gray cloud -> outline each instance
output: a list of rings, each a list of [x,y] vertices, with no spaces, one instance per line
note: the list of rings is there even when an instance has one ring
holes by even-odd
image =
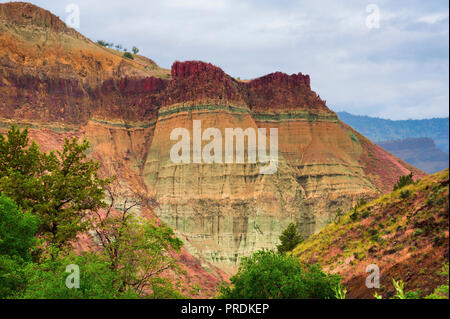
[[[143,54],[153,59],[163,67],[169,68],[173,61],[194,59],[207,61],[219,66],[232,76],[243,78],[252,78],[276,71],[291,73],[303,72],[311,75],[312,86],[333,110],[395,119],[424,118],[448,116],[449,94],[449,31],[448,0],[436,1],[377,1],[380,11],[380,29],[369,29],[365,23],[367,16],[366,7],[370,2],[357,0],[341,1],[328,0],[314,1],[222,0],[112,1],[100,0],[94,1],[82,0],[60,1],[31,1],[53,12],[65,20],[65,6],[69,3],[79,4],[81,13],[81,26],[79,31],[94,40],[101,39],[122,44],[126,47],[138,46]]]

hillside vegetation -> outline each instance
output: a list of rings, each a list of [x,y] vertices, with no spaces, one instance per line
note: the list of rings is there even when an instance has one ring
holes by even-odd
[[[422,297],[433,292],[435,288],[448,283],[448,275],[442,273],[442,268],[448,267],[449,227],[449,169],[442,172],[427,176],[420,180],[381,197],[367,204],[363,204],[345,215],[336,217],[336,221],[295,248],[293,254],[303,262],[318,263],[327,271],[340,274],[351,298],[371,298],[376,293],[386,298],[394,296],[395,292],[392,279],[404,281],[406,291],[417,290]],[[366,266],[376,264],[380,270],[380,289],[368,289],[365,284],[367,275]]]

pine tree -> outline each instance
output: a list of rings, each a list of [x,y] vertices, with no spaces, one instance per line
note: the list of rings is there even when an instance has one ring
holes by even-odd
[[[281,242],[281,244],[277,246],[278,252],[281,254],[291,251],[299,244],[304,241],[301,235],[298,231],[298,225],[293,223],[290,223],[286,229],[284,230],[279,238]]]
[[[109,179],[101,179],[98,175],[99,163],[92,160],[88,160],[86,154],[90,144],[85,140],[80,143],[75,138],[71,140],[66,139],[62,151],[43,153],[34,142],[29,143],[28,129],[21,130],[13,125],[7,133],[7,139],[0,134],[0,192],[12,199],[24,211],[29,211],[40,218],[39,234],[50,243],[60,248],[75,238],[78,233],[86,229],[88,225],[84,219],[87,211],[100,209],[103,205],[104,186],[109,183]]]
[[[414,183],[413,176],[413,175],[411,172],[409,175],[401,176],[399,178],[396,184],[395,184],[393,189],[394,191],[398,189],[403,188],[403,187]]]

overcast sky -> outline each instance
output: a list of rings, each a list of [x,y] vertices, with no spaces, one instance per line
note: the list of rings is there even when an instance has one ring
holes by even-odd
[[[342,1],[328,0],[297,1],[293,0],[272,1],[262,0],[129,0],[125,1],[105,0],[53,0],[32,2],[53,12],[63,20],[67,18],[66,5],[71,3],[78,4],[80,11],[80,26],[79,31],[94,41],[100,39],[119,44],[129,48],[136,44],[142,54],[151,58],[161,66],[168,69],[175,60],[203,60],[217,65],[230,75],[244,79],[255,78],[271,72],[280,71],[291,74],[301,72],[311,75],[311,86],[327,103],[334,111],[347,111],[353,113],[395,119],[447,117],[449,101],[449,0],[422,1],[418,0],[373,1],[349,0]],[[380,18],[377,26],[377,10]]]

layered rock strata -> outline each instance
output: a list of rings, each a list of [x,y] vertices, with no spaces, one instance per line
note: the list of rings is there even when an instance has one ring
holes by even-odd
[[[68,29],[41,9],[29,9],[29,4],[1,4],[0,10],[0,123],[4,128],[10,123],[30,125],[40,132],[40,143],[46,145],[65,136],[85,136],[91,143],[90,156],[102,162],[102,174],[116,176],[124,189],[155,197],[159,205],[155,210],[157,216],[176,230],[189,252],[230,272],[235,271],[242,257],[262,248],[275,248],[281,231],[290,222],[298,222],[302,234],[306,237],[318,231],[331,221],[339,208],[346,212],[360,197],[371,198],[390,190],[398,177],[413,171],[418,177],[424,174],[386,152],[340,121],[310,86],[310,77],[301,73],[290,75],[278,72],[249,81],[236,80],[214,65],[198,61],[175,62],[169,73],[155,66],[122,58],[110,50],[100,47],[73,30]],[[176,163],[171,160],[170,149],[176,142],[169,137],[175,128],[186,128],[192,138],[194,121],[201,121],[202,128],[217,128],[221,133],[221,144],[225,146],[225,128],[278,129],[278,170],[273,174],[262,174],[260,170],[262,163],[245,161],[241,163]],[[24,6],[19,13],[10,8]],[[248,146],[244,152],[248,160]],[[202,146],[210,142],[204,139]]]

